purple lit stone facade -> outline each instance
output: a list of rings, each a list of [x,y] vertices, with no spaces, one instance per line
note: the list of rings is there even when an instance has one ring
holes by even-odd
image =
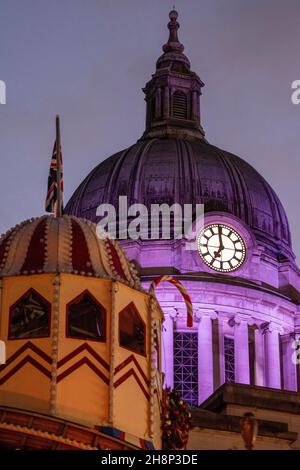
[[[128,195],[128,204],[143,203],[149,208],[152,203],[203,203],[205,207],[205,224],[223,223],[235,229],[245,241],[247,251],[245,263],[233,273],[217,273],[204,264],[197,251],[185,251],[185,240],[127,240],[122,243],[130,258],[135,261],[146,289],[154,277],[163,274],[173,274],[184,284],[192,299],[195,315],[192,331],[198,335],[198,404],[202,403],[219,386],[225,381],[224,337],[234,338],[234,374],[236,382],[297,391],[299,387],[299,370],[292,362],[292,341],[300,335],[300,272],[295,263],[287,217],[278,197],[261,175],[243,160],[208,143],[200,122],[200,96],[203,83],[197,75],[190,70],[190,64],[177,37],[178,25],[176,12],[170,12],[170,36],[157,63],[156,71],[144,89],[147,107],[146,128],[144,135],[137,143],[102,162],[83,181],[69,201],[66,212],[95,221],[97,205],[105,202],[118,206],[118,196]],[[155,291],[165,314],[162,357],[166,385],[174,387],[174,332],[187,332],[185,306],[179,293],[169,284],[161,284]]]

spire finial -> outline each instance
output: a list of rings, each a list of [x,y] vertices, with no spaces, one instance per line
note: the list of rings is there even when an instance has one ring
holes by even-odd
[[[204,133],[200,121],[200,102],[201,88],[205,85],[194,71],[190,71],[190,62],[183,52],[184,47],[179,41],[177,33],[179,28],[178,17],[178,13],[174,7],[169,13],[169,21],[168,25],[169,33],[169,38],[167,42],[163,47],[164,52],[158,59],[156,63],[156,72],[143,90],[145,94],[145,99],[147,103],[146,126],[142,139],[167,137],[178,138],[204,139]]]
[[[178,16],[178,12],[175,9],[175,5],[172,10],[171,10],[169,14],[169,18],[170,20],[168,24],[169,34],[169,38],[167,43],[163,46],[163,52],[177,51],[181,52],[184,50],[184,46],[179,42],[178,35],[178,30],[180,26],[180,25],[177,21]]]

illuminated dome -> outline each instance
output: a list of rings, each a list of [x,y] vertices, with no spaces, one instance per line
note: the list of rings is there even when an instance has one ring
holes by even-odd
[[[88,218],[96,221],[96,210],[99,204],[108,202],[118,207],[118,196],[128,194],[128,205],[135,203],[144,203],[149,209],[152,203],[182,204],[193,203],[204,204],[206,212],[226,212],[239,218],[252,230],[256,238],[278,259],[292,258],[291,239],[287,216],[278,197],[262,176],[252,167],[240,158],[211,145],[201,139],[193,140],[169,138],[171,139],[148,139],[139,142],[127,149],[114,155],[97,166],[78,187],[68,204],[67,211],[77,216]]]
[[[177,239],[159,237],[148,239],[142,231],[139,239],[124,239],[120,240],[130,259],[134,260],[145,288],[157,275],[175,275],[188,292],[194,306],[195,322],[187,334],[185,322],[185,305],[169,285],[157,286],[156,295],[164,312],[163,347],[162,361],[166,385],[179,391],[184,399],[194,405],[200,405],[220,386],[226,381],[298,391],[294,364],[287,358],[291,350],[291,341],[299,325],[300,273],[295,263],[287,214],[275,192],[261,175],[243,159],[208,143],[201,122],[201,96],[204,83],[192,69],[178,37],[177,11],[170,11],[169,38],[156,64],[156,71],[143,89],[146,103],[146,126],[142,137],[130,147],[111,156],[96,166],[77,188],[66,207],[67,213],[97,222],[96,212],[99,205],[110,203],[118,213],[119,196],[127,196],[128,208],[133,204],[145,204],[150,215],[154,204],[179,204],[183,213],[185,204],[203,204],[205,231],[197,232],[198,244],[189,246],[185,238]],[[201,233],[206,240],[198,240]]]
[[[34,218],[21,223],[10,230],[0,238],[0,276],[9,276],[48,273],[67,273],[78,274],[93,277],[110,278],[119,280],[133,287],[139,287],[139,280],[120,246],[114,241],[107,238],[99,239],[96,233],[96,226],[89,221],[66,215],[60,218],[45,215],[38,218]]]
[[[177,32],[179,27],[177,11],[170,11],[168,28],[170,32],[169,40],[163,47],[163,54],[157,61],[155,73],[143,89],[147,105],[146,122],[146,129],[141,139],[132,146],[113,155],[98,165],[83,181],[74,193],[65,209],[67,213],[97,222],[96,209],[100,203],[109,203],[118,208],[118,197],[128,195],[128,205],[141,202],[149,208],[152,203],[183,204],[204,204],[206,212],[223,212],[237,217],[252,231],[258,243],[262,244],[266,252],[278,261],[295,259],[292,252],[290,231],[287,217],[280,201],[272,188],[256,170],[240,158],[208,143],[200,121],[200,98],[204,84],[195,72],[190,70],[190,62],[183,53],[184,46],[179,42]]]
[[[6,342],[8,361],[0,370],[0,439],[6,447],[53,448],[62,448],[161,449],[161,409],[163,401],[162,386],[175,390],[193,407],[190,449],[206,448],[209,439],[202,432],[222,436],[214,448],[232,448],[232,423],[240,433],[239,414],[251,407],[258,414],[257,398],[262,404],[259,422],[282,401],[286,392],[300,392],[299,369],[292,356],[294,345],[300,334],[300,272],[294,261],[288,219],[280,201],[271,187],[258,172],[242,159],[207,142],[200,120],[200,99],[203,82],[192,70],[178,38],[177,11],[169,13],[169,38],[156,64],[156,70],[144,89],[147,110],[145,132],[138,142],[100,163],[82,182],[69,201],[63,217],[45,216],[23,222],[0,238],[0,275],[1,295],[0,340]],[[97,206],[110,203],[117,212],[120,196],[128,196],[128,205],[140,203],[150,209],[153,204],[194,204],[204,204],[204,227],[197,231],[197,244],[189,244],[186,239],[158,238],[121,239],[123,248],[138,270],[145,290],[141,289],[135,270],[116,241],[96,236]],[[280,414],[285,426],[282,439],[299,432],[299,424]],[[294,413],[290,405],[296,395],[287,394],[285,409]],[[186,309],[193,307],[193,322],[186,323]],[[215,414],[218,410],[229,419],[225,427]],[[219,432],[231,431],[227,442]],[[154,285],[158,303],[151,300]],[[236,416],[230,416],[229,405]],[[276,447],[279,441],[276,427]],[[240,403],[234,399],[242,395]]]

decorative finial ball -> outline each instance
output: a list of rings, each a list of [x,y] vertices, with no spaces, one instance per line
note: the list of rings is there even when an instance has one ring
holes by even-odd
[[[171,12],[170,10],[169,17],[171,21],[173,20],[177,20],[178,16],[178,13],[174,8]]]

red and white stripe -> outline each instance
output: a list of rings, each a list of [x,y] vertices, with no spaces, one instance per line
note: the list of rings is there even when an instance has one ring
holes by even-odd
[[[149,292],[151,295],[155,295],[155,288],[159,283],[163,281],[167,281],[175,286],[181,293],[185,301],[185,302],[187,309],[187,326],[192,328],[193,324],[193,309],[191,300],[185,288],[180,281],[172,276],[168,275],[163,275],[153,280],[153,281],[150,286]]]

